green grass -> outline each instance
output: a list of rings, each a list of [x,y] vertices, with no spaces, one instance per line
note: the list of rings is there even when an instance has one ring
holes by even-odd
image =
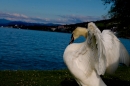
[[[65,70],[60,70],[44,71],[40,71],[36,70],[36,71],[31,70],[27,71],[22,70],[14,71],[7,70],[3,71],[0,71],[0,86],[78,86],[76,82],[68,70],[67,69]],[[102,76],[102,78],[107,85],[108,86],[130,86],[130,68],[126,67],[119,67],[117,71],[113,75],[109,75],[105,74],[105,76]]]

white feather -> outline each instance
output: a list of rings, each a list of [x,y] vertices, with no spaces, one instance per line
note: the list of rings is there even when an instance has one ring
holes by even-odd
[[[120,62],[125,64],[128,66],[130,62],[130,58],[128,53],[126,49],[123,45],[118,39],[111,31],[107,30],[104,30],[101,34],[101,32],[94,23],[93,24],[92,22],[88,24],[88,29],[80,27],[76,28],[73,32],[74,39],[78,38],[79,36],[83,36],[87,38],[87,39],[85,42],[81,43],[75,43],[68,45],[64,52],[63,58],[66,65],[72,74],[75,78],[75,79],[80,86],[106,86],[105,84],[100,77],[100,75],[104,75],[105,72],[112,74],[117,68]]]

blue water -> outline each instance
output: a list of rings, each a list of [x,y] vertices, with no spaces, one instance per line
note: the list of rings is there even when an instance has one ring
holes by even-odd
[[[42,31],[26,30],[20,29],[4,28],[0,28],[0,70],[49,70],[62,69],[66,68],[66,67],[63,61],[63,54],[64,50],[69,43],[71,35],[72,34],[66,33],[48,32]],[[130,40],[119,38],[126,47],[129,52],[130,52]],[[81,42],[85,40],[85,39],[81,37],[75,42]]]

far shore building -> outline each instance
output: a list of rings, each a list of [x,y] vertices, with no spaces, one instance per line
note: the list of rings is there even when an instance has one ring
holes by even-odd
[[[55,31],[57,29],[55,28],[51,28],[52,31]]]
[[[61,31],[65,31],[65,29],[64,25],[61,25],[60,27],[59,25],[57,29]]]

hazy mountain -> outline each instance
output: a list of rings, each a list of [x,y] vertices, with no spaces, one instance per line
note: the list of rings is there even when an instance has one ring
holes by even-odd
[[[7,24],[11,22],[10,20],[2,19],[0,19],[0,24]]]
[[[0,25],[19,25],[32,26],[39,25],[52,26],[57,26],[61,24],[59,24],[47,23],[48,24],[40,23],[32,23],[20,21],[12,21],[5,19],[0,19]]]

